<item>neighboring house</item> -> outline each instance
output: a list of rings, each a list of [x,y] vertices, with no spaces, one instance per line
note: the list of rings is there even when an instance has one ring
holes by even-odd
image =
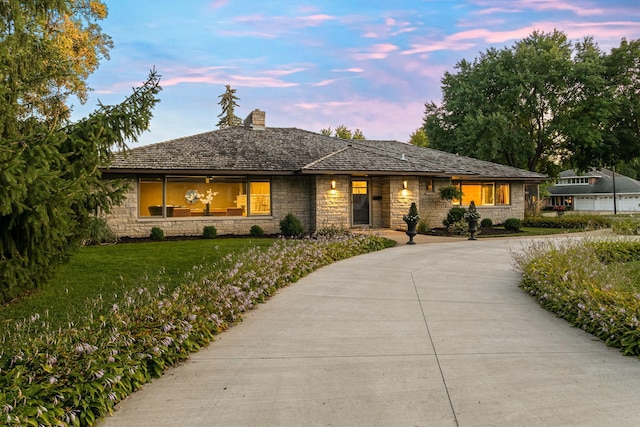
[[[453,203],[439,199],[438,188],[454,184],[461,186],[464,193],[461,204],[466,207],[474,199],[483,218],[490,218],[496,223],[511,217],[524,217],[525,185],[543,182],[547,176],[523,170],[395,141],[344,140],[294,128],[269,128],[265,126],[265,112],[256,109],[248,117],[243,127],[232,127],[136,148],[116,155],[112,164],[103,171],[105,178],[129,179],[132,184],[125,203],[114,208],[107,220],[118,236],[140,237],[149,235],[153,226],[161,227],[167,235],[200,235],[205,225],[214,225],[219,234],[248,234],[252,225],[258,225],[267,233],[279,233],[279,222],[290,212],[299,218],[308,232],[331,226],[341,227],[404,228],[403,215],[407,213],[411,202],[416,202],[421,215],[431,227],[439,227]]]
[[[576,211],[589,212],[614,212],[614,192],[615,190],[616,212],[623,212],[640,211],[640,181],[628,177],[605,169],[595,169],[581,174],[571,170],[561,172],[557,183],[548,189],[551,195],[548,199],[548,205],[553,207],[561,205]]]

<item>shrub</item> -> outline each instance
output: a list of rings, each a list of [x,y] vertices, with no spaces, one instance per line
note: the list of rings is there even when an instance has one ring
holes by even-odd
[[[304,233],[304,229],[302,224],[300,220],[291,213],[288,213],[284,219],[280,221],[280,229],[282,234],[288,237],[300,237]]]
[[[620,348],[625,355],[640,355],[640,301],[637,296],[637,292],[624,290],[630,277],[622,271],[618,274],[612,274],[606,263],[636,261],[640,259],[640,241],[617,241],[570,241],[561,245],[550,242],[535,242],[525,254],[515,255],[515,259],[522,272],[522,288],[535,298],[543,307],[577,327],[602,339],[607,345]]]
[[[462,207],[454,207],[449,210],[447,217],[443,222],[443,226],[447,227],[455,223],[455,222],[462,221],[466,212],[466,208]]]
[[[439,190],[439,194],[442,200],[451,200],[456,199],[460,200],[463,195],[462,190],[457,186],[452,185],[448,186],[442,187]]]
[[[454,222],[448,226],[447,230],[448,230],[450,234],[460,236],[467,235],[469,227],[467,222],[463,220],[459,220],[459,221]]]
[[[483,227],[489,228],[493,226],[493,222],[492,221],[490,218],[485,218],[481,220],[480,226]]]
[[[256,237],[260,237],[264,236],[264,232],[262,228],[258,225],[252,225],[249,232],[250,236]]]
[[[315,236],[318,237],[333,237],[349,235],[349,231],[341,227],[333,225],[331,226],[327,226],[320,229],[316,231]]]
[[[95,216],[89,218],[84,231],[82,239],[82,244],[86,246],[107,243],[114,243],[118,241],[117,237],[104,218]]]
[[[162,228],[158,227],[153,227],[151,230],[150,237],[152,240],[156,240],[159,241],[164,240],[164,232]]]
[[[217,235],[217,229],[213,226],[205,226],[203,229],[203,237],[207,239],[212,239],[216,237]]]
[[[612,223],[612,230],[615,234],[624,235],[640,235],[640,220],[633,218],[626,218],[624,219],[617,220]]]
[[[418,223],[417,228],[417,232],[421,234],[425,234],[429,233],[430,229],[429,225],[427,221],[423,219],[421,219]]]
[[[504,227],[506,230],[519,231],[522,227],[522,222],[520,219],[516,218],[508,218],[504,223]]]
[[[521,223],[526,227],[549,228],[564,228],[588,230],[606,228],[610,228],[612,223],[611,219],[604,216],[596,215],[565,215],[561,217],[533,217],[527,218]]]

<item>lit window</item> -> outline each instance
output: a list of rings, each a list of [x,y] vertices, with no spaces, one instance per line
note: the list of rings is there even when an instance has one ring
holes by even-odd
[[[139,185],[139,216],[144,217],[154,216],[167,217],[229,216],[271,215],[270,192],[270,181],[249,181],[243,177],[210,177],[174,176],[163,179],[141,179]],[[248,186],[250,190],[250,206],[247,205]]]
[[[460,186],[463,194],[461,201],[454,199],[452,202],[453,205],[467,205],[473,200],[477,206],[510,205],[510,184],[504,183],[484,182],[486,183],[458,183],[453,185]]]
[[[251,215],[271,215],[270,182],[266,181],[250,181],[250,200],[251,202],[249,211]]]
[[[426,192],[430,193],[434,191],[433,184],[433,179],[428,178],[427,180],[426,178]]]
[[[148,179],[140,180],[139,191],[139,215],[144,217],[155,216],[163,217],[163,180],[159,178],[157,179]]]

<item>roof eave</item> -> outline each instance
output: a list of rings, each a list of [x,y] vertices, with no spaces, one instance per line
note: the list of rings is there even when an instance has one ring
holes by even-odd
[[[135,175],[213,175],[222,176],[226,175],[230,176],[245,175],[295,175],[298,171],[281,171],[275,170],[271,171],[265,170],[221,170],[199,169],[148,169],[126,168],[101,168],[102,174]]]

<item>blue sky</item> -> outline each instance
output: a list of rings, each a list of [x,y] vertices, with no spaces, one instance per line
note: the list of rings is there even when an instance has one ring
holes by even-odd
[[[216,129],[220,107],[217,103],[227,84],[235,88],[240,99],[236,114],[244,119],[255,108],[266,111],[267,127],[294,127],[314,131],[343,124],[351,129],[360,128],[368,139],[389,139],[408,141],[410,133],[421,126],[425,102],[441,99],[440,78],[462,59],[472,60],[489,47],[503,48],[537,30],[548,32],[558,28],[574,41],[591,35],[605,52],[619,45],[621,38],[640,39],[640,6],[637,0],[326,0],[321,1],[189,0],[104,0],[109,9],[109,17],[101,23],[105,33],[111,35],[115,45],[111,55],[89,79],[89,85],[94,89],[86,106],[75,103],[73,118],[83,117],[96,108],[98,100],[108,104],[121,102],[143,80],[154,65],[162,77],[161,102],[157,105],[150,128],[134,146],[158,142]]]

